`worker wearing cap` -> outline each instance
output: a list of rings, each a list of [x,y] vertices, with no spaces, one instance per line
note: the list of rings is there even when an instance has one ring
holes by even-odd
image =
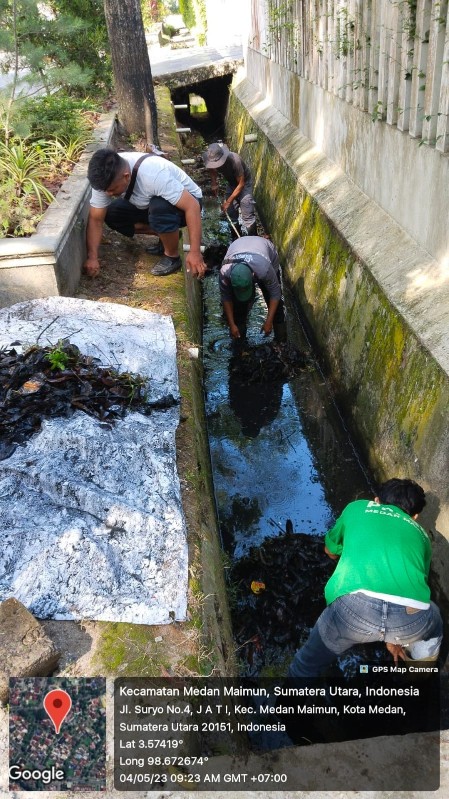
[[[226,198],[221,207],[223,212],[227,212],[234,225],[238,225],[238,213],[240,208],[242,220],[247,235],[257,235],[257,229],[255,210],[255,202],[253,196],[252,180],[250,170],[238,154],[230,151],[226,145],[219,143],[215,143],[210,145],[204,157],[205,166],[211,173],[212,189],[217,196],[218,189],[217,173],[221,173],[228,183]]]
[[[285,341],[286,335],[278,253],[270,240],[256,236],[247,236],[238,239],[231,244],[226,253],[219,275],[220,294],[225,316],[233,339],[237,340],[246,336],[247,317],[255,299],[255,287],[259,284],[267,306],[267,315],[262,330],[267,337],[273,330],[277,341]]]

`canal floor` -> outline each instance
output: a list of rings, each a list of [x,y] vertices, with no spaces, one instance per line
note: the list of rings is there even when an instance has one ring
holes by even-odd
[[[374,488],[352,442],[312,347],[301,325],[301,314],[288,288],[284,287],[289,345],[299,352],[304,365],[289,379],[259,380],[256,375],[243,382],[238,365],[262,347],[269,360],[274,343],[260,332],[267,308],[259,291],[250,315],[246,345],[240,346],[232,342],[222,311],[218,281],[219,257],[203,283],[204,317],[203,342],[205,404],[216,502],[223,547],[226,552],[229,593],[240,672],[244,676],[282,677],[293,653],[305,639],[324,606],[323,588],[334,567],[323,551],[323,537],[346,504],[356,498],[373,496]],[[207,201],[207,240],[214,242],[214,232],[221,244],[226,226],[220,217],[217,202]]]

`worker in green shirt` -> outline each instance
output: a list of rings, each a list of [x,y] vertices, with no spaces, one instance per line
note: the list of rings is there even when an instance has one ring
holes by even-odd
[[[397,664],[398,658],[407,659],[406,648],[412,658],[436,659],[442,639],[442,621],[439,609],[430,599],[428,577],[431,558],[430,538],[416,520],[426,503],[424,489],[412,480],[393,478],[382,484],[374,501],[359,500],[348,504],[325,538],[325,553],[338,562],[334,572],[325,587],[326,608],[318,619],[306,643],[294,656],[287,675],[289,679],[315,678],[341,654],[356,644],[383,641]]]

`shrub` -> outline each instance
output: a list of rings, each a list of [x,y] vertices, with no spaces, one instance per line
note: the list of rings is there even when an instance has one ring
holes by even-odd
[[[19,197],[17,195],[15,182],[12,179],[2,180],[2,192],[0,198],[0,238],[11,236],[26,236],[34,232],[41,215],[36,206],[30,194],[25,194]]]
[[[93,117],[96,107],[90,99],[81,99],[72,97],[62,92],[21,101],[14,120],[14,126],[17,133],[41,139],[67,139],[86,136],[93,126]]]
[[[46,148],[46,152],[52,171],[60,171],[69,173],[73,164],[77,162],[86,146],[92,139],[91,135],[87,133],[88,134],[76,137],[57,139],[48,142]]]
[[[41,181],[48,173],[49,164],[45,150],[45,143],[28,142],[24,139],[20,139],[8,145],[0,142],[0,176],[14,183],[17,198],[28,195],[34,195],[42,211],[44,200],[50,202],[54,199],[51,193]]]

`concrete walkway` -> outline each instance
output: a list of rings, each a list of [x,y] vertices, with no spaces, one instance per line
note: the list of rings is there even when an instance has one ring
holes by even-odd
[[[166,47],[162,48],[157,45],[151,45],[149,49],[150,60],[153,77],[158,77],[166,74],[184,71],[212,65],[218,65],[228,61],[232,62],[239,61],[243,63],[243,50],[242,45],[235,45],[219,47],[199,46],[173,50]]]

